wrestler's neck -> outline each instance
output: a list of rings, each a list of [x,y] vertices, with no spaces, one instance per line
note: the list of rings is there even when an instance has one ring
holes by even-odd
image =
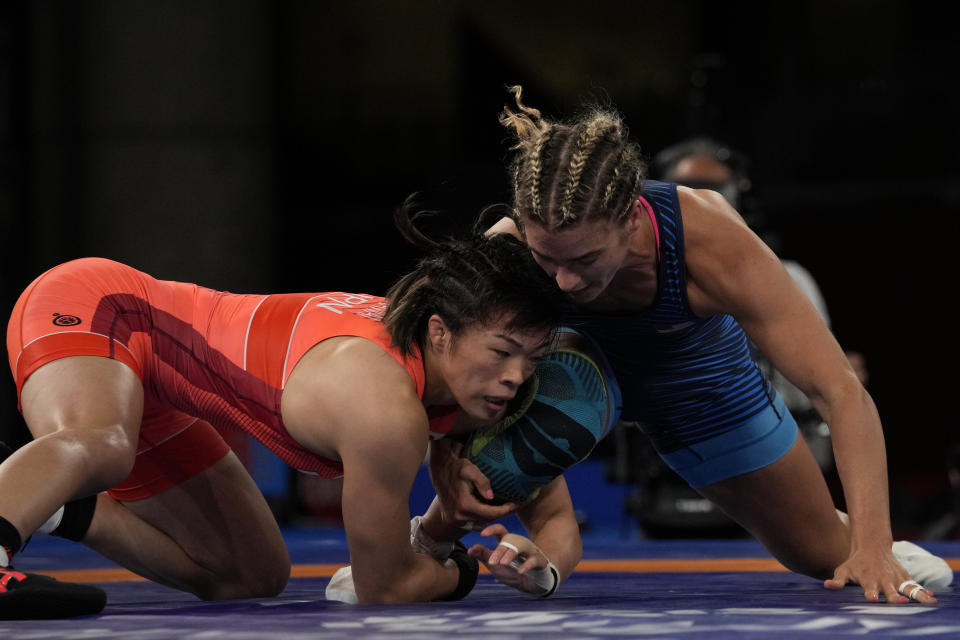
[[[425,408],[441,405],[450,405],[456,402],[454,395],[447,384],[441,370],[442,360],[431,345],[426,344],[422,353],[424,365],[424,388],[422,398],[422,403]]]

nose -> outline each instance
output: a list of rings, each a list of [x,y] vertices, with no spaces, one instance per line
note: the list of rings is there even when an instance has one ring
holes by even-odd
[[[559,267],[556,272],[554,277],[560,289],[566,292],[574,291],[579,288],[582,283],[582,278],[571,270],[563,267]]]
[[[501,382],[511,390],[516,390],[523,382],[526,379],[525,368],[520,358],[513,358],[506,366],[501,377]]]

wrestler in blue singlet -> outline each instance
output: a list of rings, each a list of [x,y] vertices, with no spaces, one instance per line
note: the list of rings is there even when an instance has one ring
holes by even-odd
[[[647,181],[642,196],[651,206],[658,232],[659,252],[657,295],[649,308],[637,314],[578,312],[572,325],[591,336],[601,346],[618,380],[623,400],[623,419],[638,422],[665,461],[694,487],[704,486],[766,466],[783,456],[797,439],[798,427],[779,396],[768,384],[750,356],[746,334],[729,314],[700,318],[692,312],[688,303],[683,228],[675,184]]]

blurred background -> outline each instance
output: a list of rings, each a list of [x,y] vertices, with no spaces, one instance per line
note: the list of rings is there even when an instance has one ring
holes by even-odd
[[[955,453],[960,425],[949,399],[956,386],[957,336],[951,297],[960,200],[960,95],[955,76],[960,54],[952,23],[929,4],[896,0],[769,3],[574,1],[359,0],[354,2],[163,0],[35,1],[0,4],[0,232],[5,239],[0,274],[0,310],[6,318],[20,292],[40,271],[84,254],[114,258],[161,277],[239,292],[338,290],[381,293],[417,256],[391,227],[392,209],[415,190],[427,206],[444,210],[449,229],[464,228],[482,206],[510,199],[504,161],[509,143],[496,118],[507,99],[506,84],[523,83],[527,101],[553,117],[572,116],[586,100],[618,107],[648,157],[689,136],[706,135],[725,141],[750,162],[744,210],[782,257],[801,262],[819,284],[840,344],[863,355],[886,432],[895,534],[916,537],[951,537],[957,534]],[[592,491],[611,490],[610,512],[644,529],[643,448],[621,429],[590,460],[597,473],[582,482]],[[239,437],[235,440],[283,519],[336,517],[336,486],[308,486]],[[26,437],[11,382],[0,393],[0,435],[21,444]],[[585,527],[602,516],[585,512]]]

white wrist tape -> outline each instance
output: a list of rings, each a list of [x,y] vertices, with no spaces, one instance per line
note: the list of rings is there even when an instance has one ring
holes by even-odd
[[[428,555],[440,562],[442,562],[448,558],[453,550],[454,546],[454,542],[437,542],[422,529],[422,516],[416,516],[411,519],[410,539],[411,545],[416,552]]]
[[[540,569],[535,569],[527,572],[526,574],[543,592],[534,594],[540,598],[546,598],[551,596],[556,592],[559,585],[559,575],[558,570],[549,560],[547,567]]]
[[[559,573],[555,566],[548,558],[547,567],[529,570],[525,575],[540,589],[540,592],[532,594],[542,598],[549,597],[555,593],[559,585]],[[522,563],[520,560],[521,553],[518,547],[511,543],[504,541],[500,541],[498,545],[514,551],[518,557],[508,564],[514,569],[518,571]]]
[[[555,593],[559,585],[559,573],[555,566],[552,562],[548,560],[547,567],[529,570],[525,575],[537,586],[540,591],[532,595],[542,598],[549,597]],[[501,541],[498,546],[502,546],[512,550],[519,555],[519,549],[514,545],[508,542]],[[508,564],[514,569],[518,571],[522,563],[517,559],[515,559]]]

